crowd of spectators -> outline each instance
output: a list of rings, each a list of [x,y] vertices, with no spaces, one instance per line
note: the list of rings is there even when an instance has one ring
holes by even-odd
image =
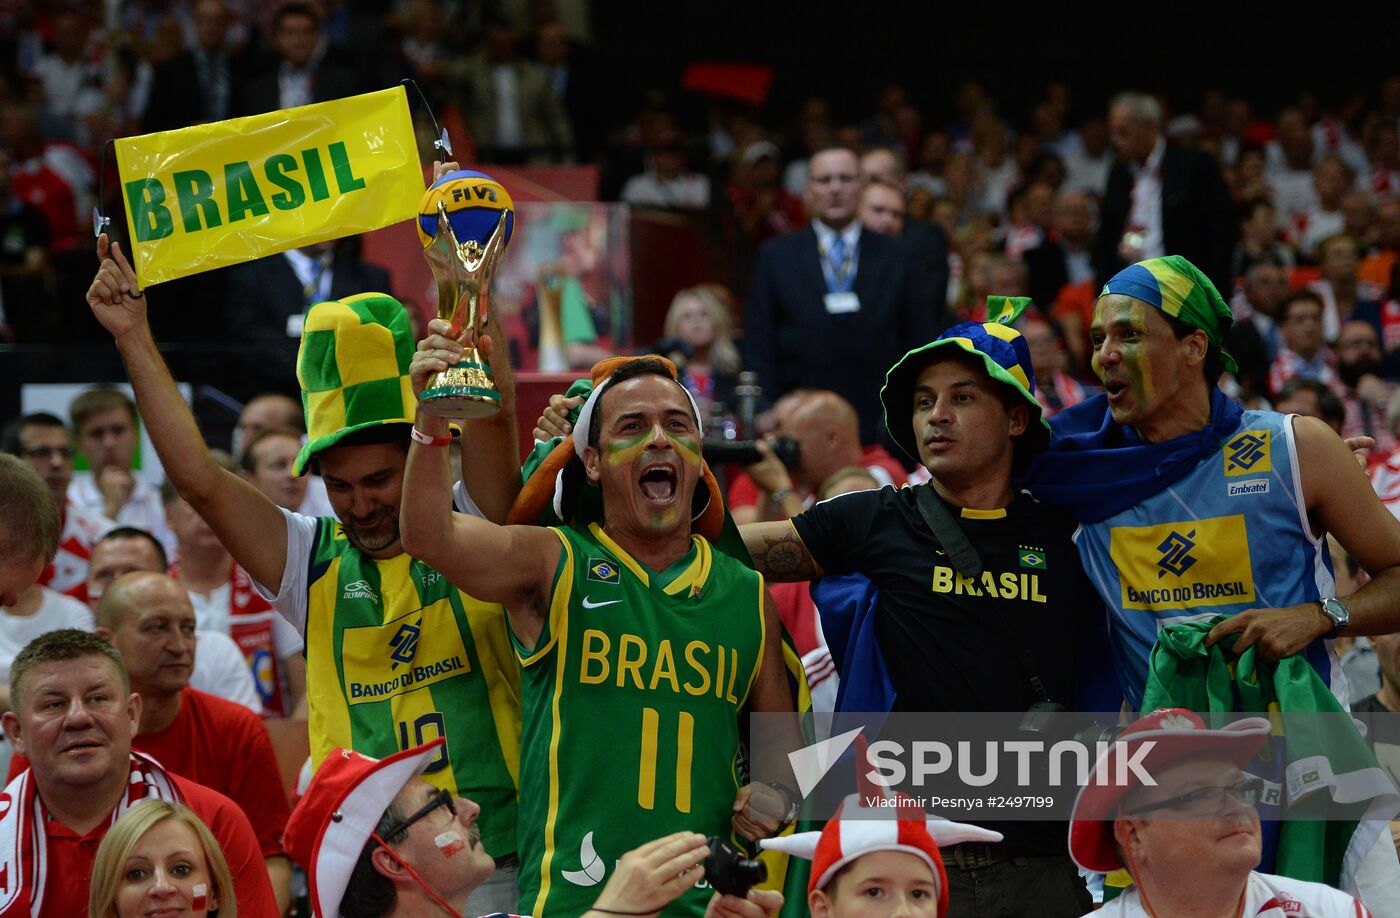
[[[707,124],[685,124],[665,91],[647,91],[629,124],[601,125],[587,46],[545,11],[522,22],[470,13],[449,0],[382,3],[224,0],[98,4],[15,2],[0,11],[0,341],[49,342],[79,316],[93,264],[84,233],[93,203],[115,193],[113,170],[100,188],[103,148],[111,138],[328,100],[416,78],[440,121],[468,142],[455,156],[469,163],[597,163],[605,200],[702,217],[726,249],[727,276],[677,291],[655,350],[672,355],[704,418],[726,422],[755,373],[760,428],[792,442],[785,463],[765,445],[762,462],[730,480],[729,505],[738,523],[780,522],[843,490],[928,481],[929,471],[897,457],[881,386],[890,367],[955,323],[995,323],[987,297],[1029,297],[1017,324],[1044,419],[1084,402],[1096,390],[1094,308],[1106,281],[1133,263],[1182,254],[1229,299],[1234,321],[1225,344],[1237,364],[1219,386],[1243,405],[1318,418],[1343,437],[1373,438],[1365,463],[1380,499],[1400,518],[1400,77],[1324,106],[1310,91],[1279,111],[1256,111],[1249,100],[1213,90],[1186,108],[1131,90],[1090,106],[1053,81],[1028,112],[1008,111],[973,81],[956,88],[951,120],[931,122],[899,85],[881,91],[868,118],[839,121],[826,99],[807,98],[790,121],[736,105],[713,105]],[[247,401],[229,454],[194,450],[182,404],[157,423],[191,465],[171,470],[172,481],[218,482],[202,494],[139,473],[136,405],[121,390],[99,386],[66,405],[67,419],[37,411],[12,420],[0,434],[0,448],[33,468],[57,509],[57,551],[37,577],[0,581],[0,669],[16,686],[79,698],[78,661],[99,674],[106,694],[82,713],[113,739],[98,789],[59,803],[69,773],[53,768],[44,719],[0,687],[10,744],[1,747],[15,777],[33,763],[40,803],[94,840],[128,805],[127,784],[188,807],[215,829],[206,850],[217,893],[284,912],[293,895],[285,799],[265,791],[283,780],[272,743],[283,720],[306,736],[308,658],[315,658],[306,602],[283,571],[325,576],[332,528],[316,529],[268,562],[265,531],[249,536],[242,508],[255,507],[260,522],[337,517],[363,541],[393,527],[392,550],[360,559],[370,580],[330,584],[328,597],[379,599],[378,561],[409,578],[397,534],[399,473],[329,474],[303,476],[308,431],[300,405],[274,390]],[[306,307],[390,284],[384,269],[362,262],[354,239],[320,244],[169,285],[151,298],[201,294],[204,332],[242,341],[250,376],[271,390],[293,389]],[[777,613],[793,635],[817,708],[833,706],[836,666],[803,581],[773,589]],[[373,815],[403,842],[414,818],[481,831],[451,801],[413,783],[390,788],[424,809],[405,823],[386,798]],[[1343,664],[1375,679],[1375,710],[1397,711],[1394,642],[1355,640]],[[325,759],[336,736],[313,713],[313,755]],[[377,728],[375,754],[417,746]],[[395,492],[361,515],[357,488]],[[492,807],[483,822],[503,834],[505,807]],[[119,686],[141,697],[134,710],[121,707]],[[372,452],[389,442],[370,439],[343,447]],[[283,606],[304,604],[294,627]],[[459,890],[464,903],[486,874]],[[1334,547],[1337,567],[1357,565]],[[509,853],[500,875],[514,881]]]

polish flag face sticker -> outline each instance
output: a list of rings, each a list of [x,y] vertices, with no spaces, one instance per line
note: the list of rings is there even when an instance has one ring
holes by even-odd
[[[207,884],[200,883],[193,886],[191,893],[193,898],[191,909],[196,912],[202,912],[207,911],[208,889]]]
[[[434,840],[435,844],[445,859],[453,857],[466,847],[466,843],[460,833],[454,830],[450,830],[437,835]]]

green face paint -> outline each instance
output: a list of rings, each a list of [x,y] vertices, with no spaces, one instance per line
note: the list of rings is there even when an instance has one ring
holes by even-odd
[[[684,462],[690,465],[699,465],[701,461],[700,447],[697,439],[688,436],[674,435],[669,432],[665,434],[666,438],[673,446]]]
[[[615,467],[625,465],[633,461],[641,455],[653,433],[649,430],[629,438],[620,439],[607,444],[607,460],[610,465]]]
[[[1150,333],[1147,312],[1151,307],[1139,300],[1121,295],[1115,295],[1111,298],[1101,299],[1096,306],[1092,329],[1095,339],[1105,341],[1111,336],[1119,357],[1119,367],[1112,375],[1127,386],[1132,398],[1131,410],[1141,413],[1156,394],[1147,347]],[[1106,373],[1102,360],[1102,343],[1095,347],[1091,360],[1092,369],[1097,377],[1105,381]],[[1115,418],[1123,422],[1119,416],[1126,408],[1115,408]]]
[[[1131,340],[1124,341],[1122,347],[1123,364],[1129,375],[1129,386],[1133,396],[1136,409],[1141,413],[1155,394],[1150,363],[1146,350],[1148,331],[1146,311],[1150,307],[1139,301],[1133,300],[1125,311],[1131,324]]]

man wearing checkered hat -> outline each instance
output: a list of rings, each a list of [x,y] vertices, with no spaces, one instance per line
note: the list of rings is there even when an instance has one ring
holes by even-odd
[[[888,681],[894,699],[881,699],[896,711],[1025,711],[1037,702],[1075,703],[1086,635],[1095,627],[1088,615],[1099,606],[1071,541],[1072,523],[1062,510],[1033,502],[1012,487],[1013,470],[1023,468],[1050,438],[1036,397],[1027,344],[1012,325],[1030,300],[995,297],[989,300],[990,323],[963,323],[908,354],[890,369],[880,395],[890,436],[908,455],[921,461],[933,477],[928,486],[855,492],[832,498],[787,521],[749,524],[740,529],[757,567],[769,580],[798,581],[834,574],[865,574],[876,590],[856,601],[869,628],[852,627],[852,645],[874,632],[860,656],[878,659],[884,666],[876,679],[842,674],[847,681]],[[1089,907],[1090,896],[1065,852],[1062,823],[1013,822],[994,826],[1004,837],[1002,844],[964,843],[945,851],[953,915],[1024,915],[1024,903],[1036,902],[1036,914],[1078,916]]]
[[[255,581],[254,587],[305,637],[310,741],[314,766],[337,746],[381,757],[441,736],[446,739],[425,771],[430,781],[447,792],[471,796],[487,809],[481,824],[483,844],[498,864],[497,873],[480,888],[470,906],[476,912],[510,911],[515,907],[516,795],[520,725],[518,674],[501,609],[460,592],[433,568],[404,553],[397,524],[415,395],[431,372],[415,355],[408,314],[396,300],[372,292],[312,306],[305,319],[298,368],[309,435],[293,469],[300,475],[315,467],[323,477],[336,517],[311,518],[283,509],[246,482],[215,464],[155,345],[146,319],[145,300],[126,257],[103,235],[97,244],[101,265],[88,294],[88,303],[119,346],[154,444],[173,483]],[[466,479],[487,511],[504,516],[513,476],[488,482],[490,463],[467,464]],[[514,428],[504,422],[479,424],[479,437],[509,450],[500,468],[514,469]],[[464,486],[455,496],[456,507],[475,510]]]

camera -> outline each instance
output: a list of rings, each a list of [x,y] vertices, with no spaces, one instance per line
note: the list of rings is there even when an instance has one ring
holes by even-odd
[[[704,862],[705,879],[713,889],[722,894],[744,898],[751,888],[767,879],[767,867],[761,860],[744,858],[717,835],[707,838],[709,853]]]
[[[1047,732],[1056,715],[1069,711],[1066,706],[1050,700],[1042,700],[1032,704],[1024,714],[1018,728],[1019,732],[1036,733],[1042,733]]]
[[[726,464],[751,465],[762,460],[754,440],[736,441],[718,439],[704,439],[703,444],[703,454],[707,462],[713,465]],[[787,469],[791,471],[796,468],[799,456],[799,444],[789,437],[779,437],[769,443],[770,447]]]

